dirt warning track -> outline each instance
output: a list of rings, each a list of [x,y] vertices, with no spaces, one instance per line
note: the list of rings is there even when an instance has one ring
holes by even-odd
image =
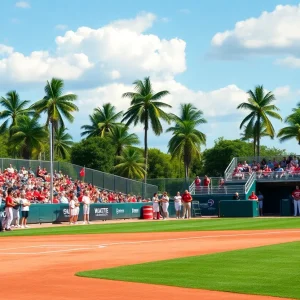
[[[154,299],[158,300],[175,299],[203,300],[226,299],[230,300],[257,299],[277,299],[272,297],[248,295],[172,287],[84,278],[73,275],[79,271],[104,268],[204,254],[296,241],[300,241],[300,230],[261,230],[259,231],[233,231],[158,233],[113,234],[88,235],[49,236],[27,237],[14,237],[0,238],[1,247],[0,266],[1,298],[8,300],[59,300],[72,300],[76,299],[85,300],[98,299],[121,300]]]

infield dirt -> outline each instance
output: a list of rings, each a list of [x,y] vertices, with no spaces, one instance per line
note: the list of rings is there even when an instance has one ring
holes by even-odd
[[[209,300],[224,299],[228,300],[265,299],[276,299],[272,297],[229,293],[172,287],[84,278],[75,276],[76,272],[93,269],[98,269],[161,260],[226,251],[296,241],[300,241],[300,230],[233,231],[160,233],[109,234],[93,235],[48,236],[28,237],[11,237],[1,238],[0,274],[1,290],[1,298],[7,300],[68,300],[75,299],[86,300],[95,299],[124,300],[150,299],[163,300],[170,299]]]

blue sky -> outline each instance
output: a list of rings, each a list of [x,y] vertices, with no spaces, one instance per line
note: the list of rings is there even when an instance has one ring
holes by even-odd
[[[300,35],[297,31],[300,25],[300,12],[299,1],[243,1],[239,0],[187,1],[123,1],[42,0],[21,1],[1,0],[0,37],[0,96],[4,95],[9,89],[16,89],[23,99],[39,100],[43,95],[43,87],[46,80],[54,76],[62,77],[66,83],[66,91],[76,92],[79,96],[80,111],[76,116],[75,123],[67,126],[76,141],[80,138],[80,126],[88,122],[88,116],[94,108],[110,101],[120,109],[125,109],[129,106],[119,95],[131,88],[131,81],[150,75],[157,89],[169,89],[172,96],[167,101],[178,111],[180,102],[193,102],[203,112],[209,123],[201,128],[207,135],[207,144],[209,148],[220,135],[231,139],[240,137],[238,126],[244,115],[235,109],[238,103],[246,99],[245,92],[258,84],[263,84],[266,89],[274,91],[283,117],[287,116],[300,99],[299,65]],[[165,134],[157,139],[151,133],[149,144],[166,151],[169,136]],[[281,144],[277,140],[271,141],[267,138],[263,143],[296,152],[297,142],[293,141]],[[142,137],[142,127],[132,128]],[[275,121],[275,126],[277,130],[284,125]]]

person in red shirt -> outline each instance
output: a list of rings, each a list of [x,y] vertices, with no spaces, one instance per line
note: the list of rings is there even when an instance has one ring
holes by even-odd
[[[257,201],[258,201],[258,197],[256,195],[254,191],[253,190],[251,194],[248,199],[248,200]]]
[[[201,188],[201,178],[200,180],[199,176],[197,176],[194,183],[195,184],[195,188],[196,192],[199,192]]]
[[[296,186],[296,189],[292,192],[292,196],[294,204],[294,216],[297,216],[299,210],[299,215],[300,213],[300,191],[299,186]]]
[[[190,219],[191,217],[191,208],[192,196],[186,189],[182,196],[183,208],[183,219],[185,218]]]
[[[4,224],[3,224],[6,231],[11,231],[11,224],[13,220],[13,207],[15,206],[13,197],[12,196],[12,188],[9,188],[7,192],[6,203],[5,208],[6,218]]]
[[[209,189],[210,181],[210,180],[206,174],[203,181],[204,187],[204,188],[208,194]]]

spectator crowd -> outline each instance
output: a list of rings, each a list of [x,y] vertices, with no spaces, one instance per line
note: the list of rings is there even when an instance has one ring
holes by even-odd
[[[250,174],[255,173],[258,178],[270,178],[268,177],[277,178],[300,176],[300,167],[298,158],[295,156],[289,156],[288,158],[284,157],[280,160],[278,160],[275,158],[272,160],[268,160],[264,159],[260,162],[253,161],[253,162],[248,164],[247,161],[241,162],[238,163],[233,172],[232,177],[234,179],[243,179],[247,178]]]
[[[57,204],[62,203],[69,204],[70,208],[70,223],[73,224],[77,222],[79,210],[79,205],[82,201],[84,211],[85,219],[84,223],[89,223],[88,216],[90,203],[123,203],[146,202],[151,200],[146,200],[139,196],[104,190],[98,188],[90,183],[86,183],[80,180],[74,180],[60,171],[55,171],[53,175],[53,200],[50,199],[50,175],[46,169],[38,167],[35,173],[31,168],[27,169],[22,166],[19,171],[10,164],[4,171],[0,170],[0,204],[4,203],[4,208],[6,215],[3,221],[2,229],[11,230],[11,227],[15,227],[28,228],[27,221],[31,204],[40,203],[50,203]],[[21,225],[20,222],[20,211],[21,213]]]

